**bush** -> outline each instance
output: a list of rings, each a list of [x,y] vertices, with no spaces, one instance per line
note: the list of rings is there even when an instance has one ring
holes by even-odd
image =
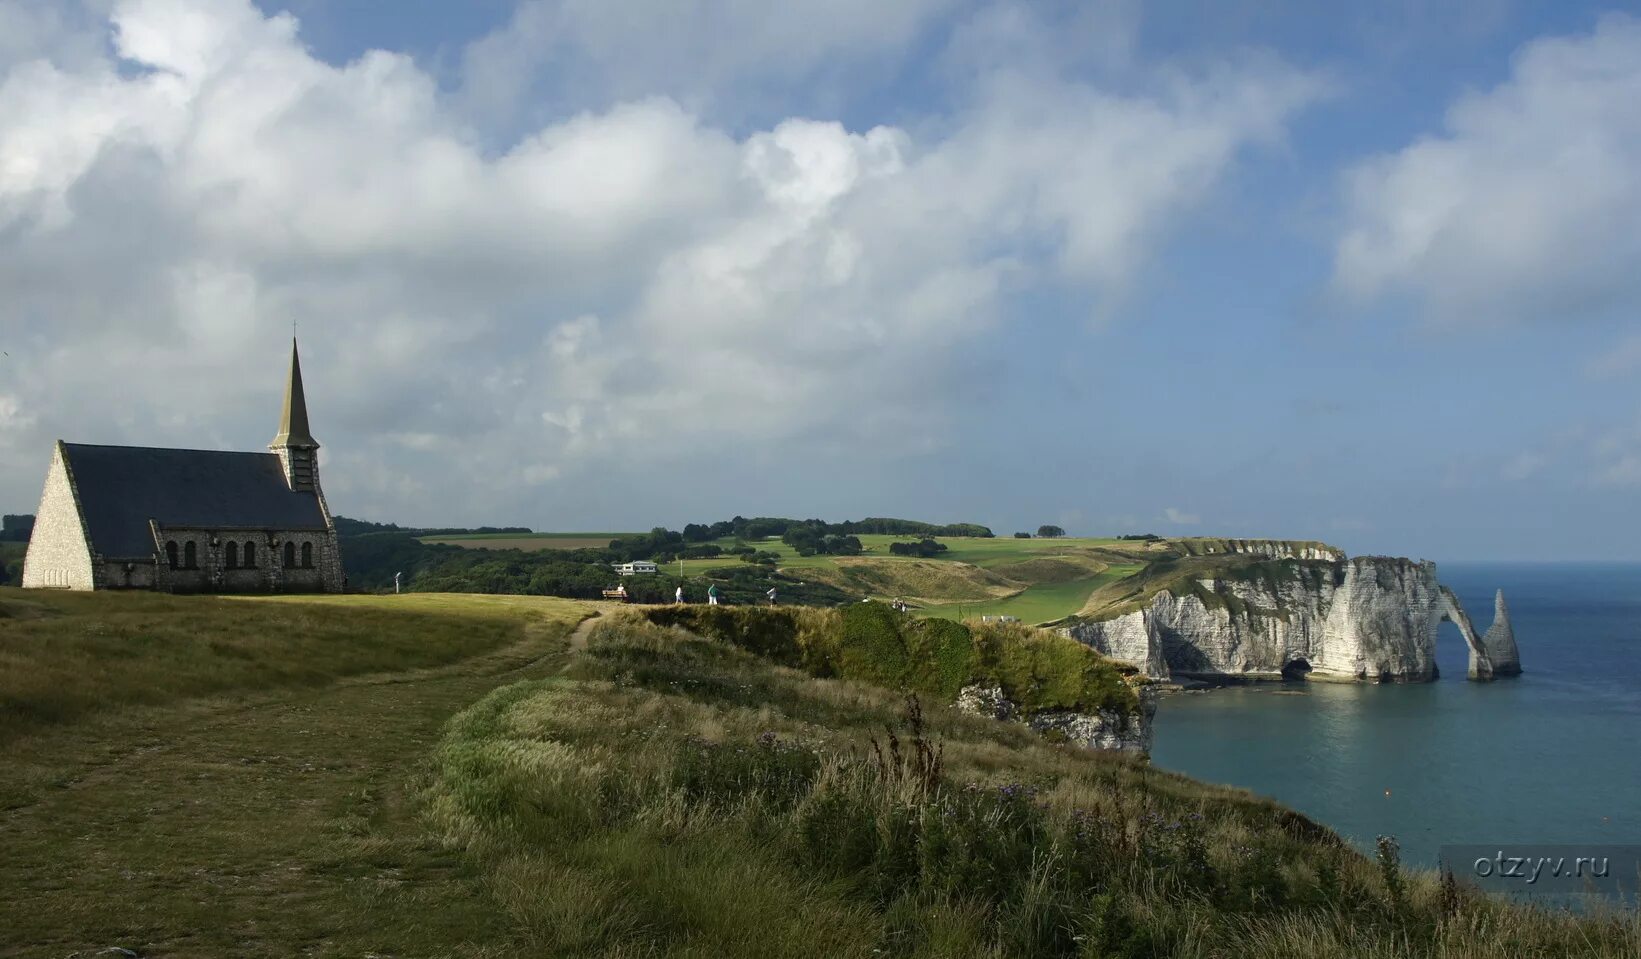
[[[1139,702],[1120,667],[1072,639],[1017,624],[990,624],[974,627],[946,620],[913,618],[879,602],[863,602],[828,611],[782,607],[668,606],[644,612],[650,623],[673,626],[753,652],[782,665],[800,668],[814,676],[846,678],[919,694],[942,703],[953,703],[963,687],[979,681],[994,682],[1027,714],[1054,709],[1136,711]]]
[[[929,538],[925,538],[918,541],[909,543],[903,542],[894,542],[889,544],[890,553],[894,555],[928,558],[947,550],[947,546]]]
[[[975,674],[999,684],[1005,695],[1027,713],[1058,709],[1093,710],[1107,709],[1129,714],[1138,708],[1138,698],[1117,666],[1070,638],[1017,624],[985,624],[972,628],[976,655]]]
[[[837,676],[862,680],[891,688],[905,688],[910,662],[907,648],[901,637],[899,620],[904,616],[878,601],[850,605],[842,610]]]
[[[676,627],[744,649],[784,666],[799,667],[803,665],[802,649],[799,644],[796,612],[787,609],[773,608],[686,605],[661,607],[645,612],[649,621],[663,626]]]
[[[1017,539],[1031,539],[1033,535],[1029,532],[1021,531],[1017,531],[1012,535]]]

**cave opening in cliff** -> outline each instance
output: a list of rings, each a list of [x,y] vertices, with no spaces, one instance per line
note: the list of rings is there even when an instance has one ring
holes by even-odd
[[[1298,658],[1291,661],[1284,666],[1281,671],[1283,678],[1289,680],[1304,680],[1312,668],[1308,661],[1302,658]]]

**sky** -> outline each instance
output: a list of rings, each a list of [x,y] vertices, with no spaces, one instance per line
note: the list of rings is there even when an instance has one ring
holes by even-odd
[[[0,0],[0,510],[33,512],[54,441],[260,450],[275,433],[294,325],[328,501],[337,514],[411,525],[522,525],[545,530],[637,530],[746,515],[982,522],[1005,534],[1051,522],[1075,533],[1321,538],[1351,551],[1456,560],[1641,560],[1641,7],[1573,2],[992,2],[988,0],[551,0],[381,3],[310,0]]]

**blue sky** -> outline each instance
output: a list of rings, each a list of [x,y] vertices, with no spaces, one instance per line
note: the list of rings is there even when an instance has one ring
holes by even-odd
[[[0,350],[0,500],[7,511],[32,510],[52,440],[256,449],[271,435],[289,323],[298,320],[327,493],[338,513],[421,524],[524,524],[546,529],[648,528],[733,515],[901,515],[1020,528],[1322,538],[1350,550],[1455,559],[1641,559],[1641,18],[1614,5],[1551,4],[1037,3],[696,2],[361,3],[131,0],[70,5],[0,0]]]

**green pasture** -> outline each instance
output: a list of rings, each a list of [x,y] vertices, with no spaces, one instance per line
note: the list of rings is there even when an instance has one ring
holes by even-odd
[[[1114,564],[1104,572],[1085,578],[1064,582],[1035,584],[1012,596],[996,600],[946,604],[924,608],[918,614],[930,617],[957,620],[1000,615],[1014,616],[1028,624],[1046,623],[1063,618],[1080,610],[1094,591],[1105,585],[1131,576],[1142,568],[1142,564]]]

